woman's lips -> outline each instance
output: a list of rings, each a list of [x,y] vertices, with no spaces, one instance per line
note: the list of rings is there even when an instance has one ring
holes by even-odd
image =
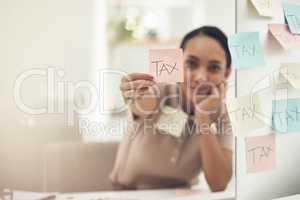
[[[199,85],[195,87],[191,87],[191,89],[193,92],[194,93],[198,95],[210,95],[212,92],[212,85],[208,84],[201,84],[199,87]]]

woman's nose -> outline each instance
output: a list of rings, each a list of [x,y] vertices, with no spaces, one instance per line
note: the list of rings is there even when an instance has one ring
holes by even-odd
[[[201,69],[197,70],[197,72],[195,72],[193,79],[194,82],[203,82],[208,81],[208,75],[206,70],[204,69],[199,70]]]

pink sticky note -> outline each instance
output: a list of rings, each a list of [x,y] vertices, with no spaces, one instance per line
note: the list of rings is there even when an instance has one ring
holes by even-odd
[[[275,135],[271,135],[252,137],[246,138],[246,150],[247,172],[249,173],[253,173],[257,172],[270,170],[276,167],[276,150],[275,139]]]
[[[149,51],[149,59],[150,73],[155,79],[155,81],[160,82],[169,82],[173,83],[178,82],[183,82],[184,79],[183,74],[183,53],[182,49],[152,49],[150,50]]]
[[[269,24],[269,29],[272,34],[278,41],[285,50],[286,48],[286,50],[295,48],[300,47],[300,36],[298,35],[292,34],[289,30],[288,25],[284,24]]]

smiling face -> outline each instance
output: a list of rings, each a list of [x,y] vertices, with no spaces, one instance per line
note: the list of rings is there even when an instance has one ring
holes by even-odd
[[[197,86],[199,90],[199,85],[204,85],[209,86],[201,83],[207,83],[212,84],[218,87],[220,83],[225,83],[230,73],[230,68],[227,68],[226,57],[225,52],[221,45],[213,38],[206,36],[197,36],[188,41],[185,47],[184,52],[184,77],[183,90],[187,100],[190,102],[192,101],[192,95]],[[205,87],[205,86],[201,89],[203,93],[209,93],[210,87]]]

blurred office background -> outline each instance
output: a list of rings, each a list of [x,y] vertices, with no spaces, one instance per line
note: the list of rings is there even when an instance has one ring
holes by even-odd
[[[100,120],[107,120],[111,117],[110,112],[124,105],[119,90],[120,74],[106,73],[101,77],[100,73],[107,69],[113,69],[127,73],[136,72],[148,72],[148,49],[153,48],[159,48],[178,47],[184,34],[196,27],[208,24],[218,26],[228,34],[234,33],[234,1],[226,1],[226,12],[225,3],[214,0],[155,0],[151,1],[141,0],[78,0],[74,1],[68,0],[29,0],[25,2],[17,0],[2,0],[1,5],[1,49],[1,74],[0,85],[1,101],[0,108],[4,115],[0,118],[1,140],[41,140],[45,142],[49,139],[78,137],[79,118],[88,117]],[[74,89],[74,96],[68,95],[68,81],[75,87],[79,81],[88,81],[97,87],[97,106],[108,112],[100,117],[99,109],[90,109],[94,112],[70,113],[70,104],[79,110],[89,106],[93,97],[89,89],[82,87]],[[19,78],[26,72],[31,72],[32,69],[37,69],[45,73],[44,75],[34,75],[28,76],[22,82],[20,90],[14,88]],[[24,112],[16,99],[20,97],[25,106],[41,112],[37,115]],[[233,76],[230,83],[231,89],[228,96],[233,96]],[[54,77],[53,82],[49,83],[49,77],[52,72]],[[52,95],[48,94],[51,87],[54,91]]]
[[[11,164],[0,166],[0,175],[13,182],[15,174],[9,174],[11,166],[32,163],[38,161],[25,153],[29,147],[36,158],[42,157],[42,145],[64,142],[70,142],[91,141],[96,142],[119,141],[123,135],[122,128],[125,122],[126,109],[122,109],[124,104],[120,95],[119,86],[120,74],[112,72],[112,70],[124,73],[139,72],[148,72],[148,50],[152,48],[168,48],[179,47],[181,38],[192,29],[204,25],[214,25],[220,27],[227,35],[235,32],[235,0],[226,1],[210,0],[59,0],[0,0],[0,7],[0,56],[0,110],[2,115],[0,119],[0,152],[12,152],[4,148],[13,146],[12,159],[6,154],[1,155],[1,159]],[[229,97],[234,96],[234,73],[229,80]],[[31,168],[17,173],[42,174],[43,170]],[[38,179],[35,185],[39,185]]]

